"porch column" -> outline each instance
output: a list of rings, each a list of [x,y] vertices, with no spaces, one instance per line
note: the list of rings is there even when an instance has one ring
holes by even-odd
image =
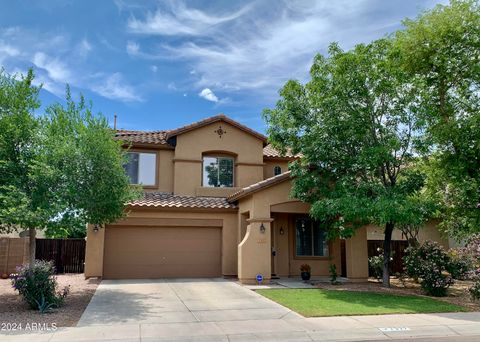
[[[243,283],[250,284],[256,283],[256,275],[261,274],[263,277],[265,283],[269,283],[271,276],[271,222],[274,220],[270,218],[252,218],[247,220],[248,224],[246,233],[244,238],[238,246],[238,273],[239,281]]]
[[[350,238],[345,240],[347,277],[350,281],[355,282],[359,282],[368,280],[368,259],[367,236],[367,230],[365,226],[361,228],[357,229],[354,236]]]

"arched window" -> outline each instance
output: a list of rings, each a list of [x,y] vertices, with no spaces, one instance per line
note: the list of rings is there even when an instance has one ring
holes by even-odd
[[[203,155],[203,187],[234,187],[234,158],[229,156],[217,155]]]
[[[281,167],[277,165],[277,166],[274,167],[274,176],[276,176],[282,173],[282,171]]]

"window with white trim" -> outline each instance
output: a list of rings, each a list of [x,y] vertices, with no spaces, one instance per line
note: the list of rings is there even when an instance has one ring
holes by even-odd
[[[127,155],[128,160],[124,167],[125,170],[130,179],[130,184],[137,184],[145,186],[152,186],[156,185],[156,170],[157,166],[156,161],[157,155],[156,153],[142,152],[128,152]]]

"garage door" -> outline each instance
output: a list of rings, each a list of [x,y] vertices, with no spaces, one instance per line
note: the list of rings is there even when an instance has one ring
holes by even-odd
[[[132,227],[112,226],[106,228],[105,235],[104,268],[104,278],[108,279],[188,277],[216,277],[221,275],[221,228],[216,228],[194,227],[195,228],[181,227]]]

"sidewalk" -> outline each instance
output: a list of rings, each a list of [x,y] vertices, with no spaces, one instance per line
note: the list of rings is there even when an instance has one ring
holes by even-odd
[[[258,320],[240,320],[209,322],[169,323],[118,325],[102,325],[66,328],[61,328],[55,332],[37,333],[20,333],[10,334],[0,333],[0,341],[33,341],[37,342],[56,341],[211,341],[350,341],[405,339],[409,338],[478,336],[480,341],[480,312],[468,313],[418,314],[307,318],[289,315],[280,319]]]

